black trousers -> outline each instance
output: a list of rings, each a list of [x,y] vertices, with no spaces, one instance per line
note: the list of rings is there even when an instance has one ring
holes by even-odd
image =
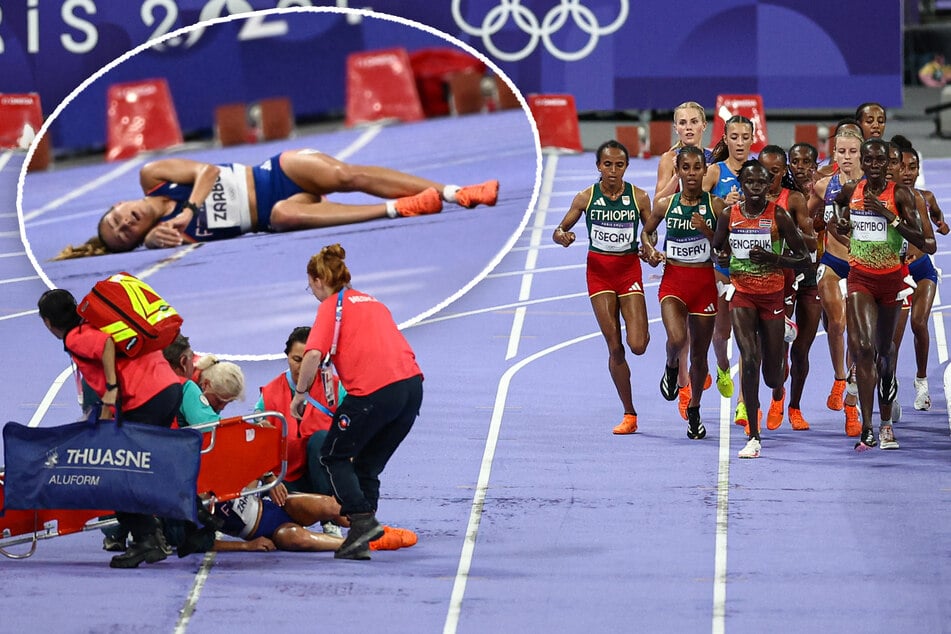
[[[182,384],[175,383],[165,388],[141,406],[133,410],[121,411],[121,420],[129,421],[163,427],[170,427],[178,413],[182,400]],[[150,515],[117,511],[116,516],[121,528],[131,533],[135,541],[139,541],[155,532],[160,526],[156,519]]]
[[[375,512],[378,504],[380,484],[379,476],[390,458],[413,426],[422,402],[422,376],[417,376],[388,385],[367,396],[347,395],[339,405],[327,436],[321,448],[320,461],[328,471],[335,497],[341,503],[341,515]]]

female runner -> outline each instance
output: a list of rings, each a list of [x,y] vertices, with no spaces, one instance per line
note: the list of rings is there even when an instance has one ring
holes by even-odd
[[[628,150],[617,141],[611,140],[601,144],[596,153],[596,165],[600,175],[598,182],[578,193],[574,198],[569,209],[553,234],[553,240],[566,248],[577,239],[571,229],[584,214],[590,239],[587,260],[587,286],[592,307],[608,348],[609,356],[608,365],[610,374],[624,409],[622,421],[612,431],[616,434],[631,434],[637,431],[637,414],[633,403],[630,368],[627,362],[621,336],[621,318],[625,322],[627,344],[634,355],[642,355],[646,351],[649,340],[647,313],[643,288],[638,240],[638,224],[646,221],[651,203],[646,192],[623,180],[628,164]]]

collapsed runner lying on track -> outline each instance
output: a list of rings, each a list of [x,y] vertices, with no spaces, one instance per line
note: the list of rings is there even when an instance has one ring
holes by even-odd
[[[467,208],[497,203],[498,180],[462,187],[447,185],[384,167],[347,164],[316,150],[286,150],[254,168],[237,163],[211,164],[185,159],[163,159],[148,163],[140,169],[140,183],[145,196],[140,199],[116,203],[99,219],[97,236],[76,247],[68,246],[53,259],[64,259],[129,251],[143,244],[148,248],[166,248],[188,243],[226,239],[252,232],[281,232],[341,225],[377,219],[439,213],[445,200]],[[383,202],[367,204],[343,204],[327,200],[328,193],[359,192],[383,198]]]
[[[340,515],[340,505],[330,496],[315,494],[289,494],[280,505],[273,500],[254,495],[242,497],[220,504],[214,513],[221,521],[219,529],[224,534],[240,538],[244,541],[215,539],[215,528],[206,527],[196,532],[184,531],[172,526],[165,527],[170,544],[175,545],[179,557],[206,551],[272,551],[276,550],[317,552],[336,551],[345,540],[341,537],[311,531],[307,527],[320,522],[333,522],[343,526],[349,526],[347,518]],[[407,529],[383,526],[383,536],[369,543],[369,550],[392,550],[415,545],[418,539],[416,533]]]

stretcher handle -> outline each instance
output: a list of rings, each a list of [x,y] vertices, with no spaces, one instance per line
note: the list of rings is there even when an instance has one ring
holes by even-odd
[[[190,429],[194,429],[204,433],[206,432],[211,434],[209,445],[202,453],[210,452],[214,448],[216,437],[216,430],[222,426],[239,424],[240,423],[259,424],[262,419],[276,419],[280,424],[281,435],[282,441],[286,443],[287,433],[287,421],[282,413],[274,411],[264,411],[250,414],[231,417],[208,423],[191,426]],[[268,492],[283,481],[287,471],[286,453],[280,464],[280,471],[272,482],[246,490],[241,496],[262,494]],[[217,497],[212,496],[202,501],[209,510],[217,501]]]

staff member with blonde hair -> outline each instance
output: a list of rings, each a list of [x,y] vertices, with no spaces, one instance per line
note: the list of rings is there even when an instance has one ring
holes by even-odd
[[[379,476],[390,458],[413,426],[421,405],[423,376],[410,346],[399,330],[386,306],[373,297],[350,287],[351,274],[345,263],[345,250],[337,243],[324,248],[307,263],[309,288],[321,303],[308,339],[291,408],[294,418],[302,419],[307,396],[317,379],[328,383],[328,402],[334,404],[331,362],[348,394],[337,406],[331,427],[321,449],[320,462],[328,471],[335,496],[341,505],[341,514],[349,517],[350,527],[347,537],[335,554],[336,559],[369,559],[369,543],[383,536],[383,529],[376,518],[380,484]]]

